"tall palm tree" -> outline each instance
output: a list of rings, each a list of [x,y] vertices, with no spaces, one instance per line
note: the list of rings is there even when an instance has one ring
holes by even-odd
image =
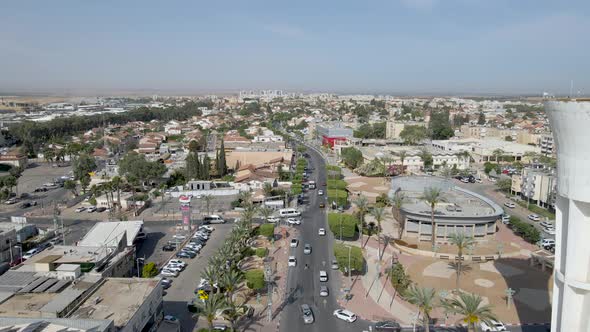
[[[419,310],[422,315],[423,326],[426,332],[429,332],[430,314],[432,310],[435,305],[436,299],[436,291],[432,288],[424,288],[413,285],[406,291],[405,296],[407,301],[417,306]]]
[[[242,212],[241,215],[242,219],[248,227],[249,228],[250,228],[252,221],[257,209],[252,204],[248,204]]]
[[[240,191],[238,198],[241,202],[242,203],[242,207],[246,207],[247,206],[252,205],[252,193],[249,191]]]
[[[209,328],[210,332],[213,328],[213,322],[216,318],[217,311],[221,309],[225,309],[227,306],[225,299],[222,294],[215,294],[211,293],[208,298],[204,301],[200,307],[200,310],[202,314],[206,319],[208,323]]]
[[[368,208],[368,201],[366,197],[362,195],[355,198],[353,202],[357,207],[359,211],[360,223],[360,240],[361,248],[363,245],[363,231],[364,217],[367,212]]]
[[[211,263],[215,263],[210,259],[208,266],[205,268],[201,274],[201,278],[205,279],[209,284],[212,288],[215,293],[216,289],[212,286],[216,284],[217,284],[220,274],[219,266]]]
[[[404,162],[407,156],[407,151],[403,150],[398,153],[401,163],[401,174],[405,174],[404,166]]]
[[[242,272],[238,270],[232,269],[223,275],[221,280],[221,284],[225,291],[226,299],[227,303],[233,304],[234,302],[233,296],[235,291],[238,289],[238,285],[244,280],[244,276]]]
[[[462,321],[468,324],[468,331],[476,332],[476,323],[480,322],[484,322],[490,325],[492,320],[498,321],[496,316],[492,311],[492,306],[483,304],[482,298],[479,295],[461,292],[457,298],[446,299],[442,300],[442,305],[447,312],[461,316]]]
[[[440,188],[430,187],[425,189],[424,188],[424,192],[421,198],[430,206],[431,210],[432,242],[432,246],[434,247],[436,240],[436,225],[434,215],[436,205],[440,200],[442,194]]]
[[[473,245],[475,242],[474,238],[467,235],[463,233],[454,233],[450,234],[448,238],[450,243],[455,245],[457,248],[457,254],[458,260],[456,263],[456,291],[458,292],[460,288],[460,276],[462,271],[463,251],[467,248]]]
[[[381,235],[380,237],[381,229],[381,222],[383,219],[384,215],[384,211],[385,211],[383,207],[374,207],[371,213],[373,217],[374,217],[376,221],[378,226],[377,230],[378,244],[378,249],[379,261],[381,262],[382,257],[381,252]]]
[[[121,210],[121,198],[120,196],[121,190],[123,183],[122,178],[118,176],[114,176],[111,180],[111,183],[114,190],[116,191],[117,195],[117,209],[120,210]]]
[[[272,192],[273,188],[271,183],[267,182],[265,182],[262,189],[263,189],[265,196],[270,196]]]
[[[392,208],[392,213],[395,217],[395,218],[398,223],[398,238],[401,239],[403,232],[405,228],[405,222],[401,213],[401,210],[406,199],[404,192],[396,192],[391,200]]]
[[[205,201],[207,214],[210,214],[210,206],[213,199],[214,198],[213,195],[209,194],[203,195],[203,200]]]

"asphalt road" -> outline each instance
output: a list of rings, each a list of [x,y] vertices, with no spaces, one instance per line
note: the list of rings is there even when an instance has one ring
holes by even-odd
[[[360,319],[353,323],[348,323],[333,317],[333,310],[340,308],[336,300],[343,297],[344,293],[340,291],[340,272],[331,270],[330,265],[333,258],[332,251],[333,238],[329,230],[326,236],[318,236],[318,229],[322,227],[328,229],[325,211],[317,206],[321,200],[325,200],[324,196],[317,196],[317,189],[308,191],[309,205],[302,215],[302,224],[298,226],[300,233],[299,238],[300,242],[298,248],[290,248],[290,255],[295,255],[297,259],[297,266],[290,268],[287,279],[287,291],[290,298],[282,313],[280,324],[281,331],[357,331],[368,330],[369,323]],[[310,149],[310,164],[314,170],[310,180],[315,179],[321,189],[326,190],[322,186],[326,178],[324,161],[318,153]],[[304,303],[310,305],[314,314],[315,320],[314,324],[304,325],[299,308]],[[322,285],[328,286],[330,295],[326,297],[319,297],[319,290]],[[329,282],[319,282],[319,270],[325,270],[329,277]],[[312,255],[303,255],[303,248],[306,243],[312,244]],[[306,270],[305,263],[309,266]]]

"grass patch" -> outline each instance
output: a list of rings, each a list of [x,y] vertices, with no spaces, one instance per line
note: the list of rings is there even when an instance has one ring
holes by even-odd
[[[335,237],[340,238],[340,232],[342,229],[342,238],[348,239],[352,239],[356,238],[358,219],[353,215],[337,213],[328,213],[328,221],[329,227]]]
[[[520,201],[520,200],[516,202],[521,206],[527,209],[536,214],[547,218],[551,220],[555,220],[555,214],[546,209],[545,209],[533,204],[529,204],[525,201]]]
[[[364,260],[361,249],[355,246],[348,246],[340,243],[335,243],[333,246],[334,255],[342,272],[348,267],[349,261],[349,247],[350,247],[350,265],[353,272],[360,273],[364,272]]]

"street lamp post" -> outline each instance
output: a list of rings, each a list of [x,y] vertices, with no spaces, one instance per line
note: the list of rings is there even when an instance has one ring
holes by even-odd
[[[144,259],[144,258],[139,257],[141,258],[136,258],[137,270],[137,277],[140,278],[140,262],[143,263]]]

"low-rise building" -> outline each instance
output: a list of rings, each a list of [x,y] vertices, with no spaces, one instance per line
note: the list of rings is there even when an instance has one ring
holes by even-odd
[[[553,208],[555,204],[556,190],[557,181],[553,170],[542,169],[524,168],[520,174],[511,176],[512,181],[511,190],[512,194],[520,195],[526,201],[545,208]]]

